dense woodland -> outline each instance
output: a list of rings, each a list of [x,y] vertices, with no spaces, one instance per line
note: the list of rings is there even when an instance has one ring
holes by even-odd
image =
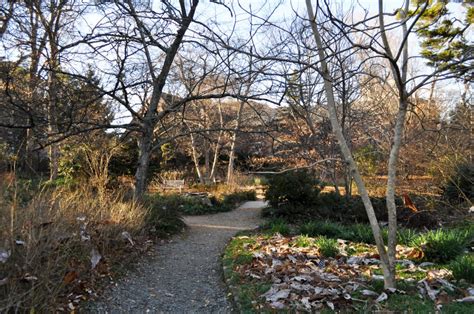
[[[426,230],[455,222],[472,220],[474,166],[472,156],[472,83],[474,74],[473,31],[474,6],[468,1],[400,1],[396,4],[340,1],[217,1],[208,0],[145,1],[3,0],[0,7],[0,263],[0,310],[48,309],[72,302],[64,296],[75,289],[77,275],[91,284],[125,255],[132,259],[146,249],[147,239],[168,236],[184,227],[180,215],[210,211],[228,210],[258,189],[266,189],[271,208],[266,215],[293,223],[314,218],[366,223],[380,260],[385,289],[396,287],[397,233],[401,225]],[[210,201],[204,204],[161,189],[166,180],[185,180],[185,192],[208,193]],[[107,255],[111,265],[93,263],[94,272],[87,271],[91,249],[101,257]],[[37,271],[38,264],[44,265],[44,274]]]

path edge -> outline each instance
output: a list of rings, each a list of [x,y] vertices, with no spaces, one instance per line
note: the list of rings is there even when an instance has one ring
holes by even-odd
[[[241,308],[238,290],[235,286],[231,284],[231,279],[226,275],[234,270],[224,264],[224,260],[225,248],[220,257],[220,262],[222,270],[222,273],[226,289],[226,295],[227,299],[231,301],[232,307],[232,313],[241,313]],[[226,242],[225,249],[235,237],[235,234],[233,237]],[[247,231],[251,231],[254,229],[250,229]]]

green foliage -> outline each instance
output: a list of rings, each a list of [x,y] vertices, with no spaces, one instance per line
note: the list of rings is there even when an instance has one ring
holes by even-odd
[[[301,248],[309,247],[313,245],[313,239],[305,235],[301,235],[297,237],[292,241],[292,245]]]
[[[374,244],[375,242],[371,227],[367,224],[359,224],[343,225],[339,223],[328,221],[311,221],[301,225],[298,232],[303,235],[313,236],[325,236],[331,238],[338,238],[355,242],[358,242],[370,244]],[[415,239],[417,239],[420,235],[418,231],[406,228],[400,228],[397,233],[398,243],[405,245],[411,245]],[[388,230],[385,228],[381,228],[382,234],[385,241],[388,239]]]
[[[256,199],[256,191],[254,190],[250,190],[248,191],[237,191],[230,194],[228,194],[224,195],[223,200],[223,204],[233,206],[244,201],[255,201]]]
[[[234,270],[240,265],[252,263],[253,258],[252,254],[248,251],[248,246],[256,243],[255,239],[247,237],[234,237],[229,243],[225,249],[223,256],[222,264],[225,266],[224,271],[224,276],[228,282],[233,285],[238,298],[238,306],[242,313],[251,313],[255,312],[255,301],[258,300],[261,295],[270,289],[272,284],[261,280],[254,280],[251,282],[245,282],[238,272]]]
[[[358,167],[362,174],[367,175],[374,175],[377,173],[378,167],[383,156],[379,149],[373,145],[367,145],[360,148],[354,152],[354,156],[357,163]]]
[[[411,229],[405,228],[399,228],[397,232],[397,240],[399,244],[405,245],[409,246],[408,245],[412,244],[419,235],[419,232],[416,231]]]
[[[350,225],[348,228],[348,233],[347,233],[350,238],[349,240],[356,242],[360,242],[370,244],[375,244],[375,241],[373,233],[371,228],[370,225],[362,224],[353,224],[355,225]],[[386,235],[387,233],[385,229],[382,229],[382,235],[386,240],[387,236]]]
[[[229,211],[235,208],[235,206],[239,203],[246,200],[255,200],[256,196],[255,191],[239,191],[224,195],[223,196],[221,201],[215,197],[210,197],[208,202],[198,197],[189,196],[177,194],[152,195],[147,197],[149,201],[153,202],[157,206],[170,209],[185,215],[199,215]]]
[[[160,147],[161,151],[162,160],[161,165],[162,167],[166,167],[167,163],[172,160],[175,156],[175,149],[171,143],[167,143],[165,144],[164,144]]]
[[[264,228],[270,230],[268,231],[272,234],[278,233],[282,235],[286,235],[290,234],[290,228],[286,221],[280,218],[276,218],[271,220],[264,226]]]
[[[440,70],[454,72],[460,77],[469,77],[472,73],[472,61],[462,61],[469,60],[469,56],[472,56],[472,44],[464,37],[473,15],[472,10],[467,10],[465,21],[458,20],[455,24],[450,15],[447,6],[447,1],[431,1],[424,12],[420,12],[423,5],[417,7],[417,12],[410,12],[410,14],[416,13],[422,15],[418,21],[416,31],[417,35],[421,38],[421,55],[428,60],[428,65],[436,67]]]
[[[266,177],[262,176],[258,177],[255,177],[253,181],[253,185],[259,186],[262,185],[268,185],[268,179]]]
[[[456,166],[453,174],[448,178],[447,182],[443,188],[443,193],[446,198],[451,201],[460,202],[458,201],[474,200],[474,163],[463,163]]]
[[[149,230],[153,234],[160,237],[167,236],[180,232],[185,226],[185,224],[180,213],[174,205],[177,200],[176,198],[170,199],[155,197],[149,197],[144,201],[148,210],[145,220]]]
[[[450,263],[449,267],[453,274],[454,278],[458,280],[463,279],[470,283],[474,283],[474,255],[470,254],[471,255],[464,255],[460,256],[456,259]]]
[[[443,263],[448,262],[455,258],[459,255],[463,253],[466,247],[472,239],[472,233],[466,230],[460,229],[455,229],[445,230],[439,229],[437,230],[431,231],[421,234],[413,240],[411,244],[423,250],[426,260]]]
[[[315,244],[318,246],[320,254],[325,257],[336,257],[339,252],[337,240],[328,238],[323,236],[319,236],[315,241]]]
[[[346,234],[346,229],[341,225],[336,223],[325,221],[311,221],[304,224],[300,227],[300,233],[304,235],[313,236],[311,237],[318,236],[326,236],[332,238],[343,238]]]
[[[276,175],[269,178],[269,184],[266,193],[266,198],[273,207],[278,208],[284,206],[291,205],[295,208],[309,206],[315,203],[321,190],[321,182],[316,178],[312,172],[303,170],[298,170]]]
[[[386,305],[388,309],[395,312],[408,313],[434,313],[434,304],[431,300],[421,299],[415,293],[412,295],[392,294],[388,299]]]

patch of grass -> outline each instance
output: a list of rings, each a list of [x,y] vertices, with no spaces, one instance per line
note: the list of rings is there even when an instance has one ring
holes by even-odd
[[[234,271],[237,266],[252,262],[252,251],[251,247],[257,243],[254,238],[246,236],[241,236],[239,237],[234,237],[229,243],[225,249],[222,262],[225,267],[225,271],[224,275],[230,282],[236,290],[235,292],[239,299],[239,306],[242,313],[253,313],[257,310],[255,301],[259,300],[261,295],[270,289],[272,283],[258,281],[244,282],[238,272]]]
[[[463,279],[471,283],[474,283],[474,254],[466,254],[459,257],[450,263],[449,268],[452,272],[454,278],[458,280]]]
[[[255,239],[245,236],[239,236],[241,237],[236,237],[231,240],[227,246],[224,253],[223,258],[223,262],[225,266],[231,266],[238,261],[237,265],[238,264],[243,264],[247,262],[251,262],[252,253],[247,247],[256,243]]]
[[[297,237],[292,241],[292,245],[300,248],[304,248],[312,246],[314,244],[314,240],[311,238],[305,235],[301,235]]]
[[[405,245],[409,245],[419,236],[419,232],[416,231],[411,229],[405,228],[399,228],[397,232],[397,239],[399,244]]]
[[[315,244],[318,246],[320,254],[325,257],[334,257],[338,255],[339,253],[338,245],[337,240],[328,238],[324,236],[320,236],[315,240]]]
[[[444,304],[441,311],[441,312],[447,314],[469,314],[473,313],[473,307],[472,303],[466,303],[450,302],[452,303]]]
[[[282,235],[289,235],[291,231],[291,230],[289,226],[285,220],[281,218],[275,218],[266,223],[264,227],[266,229],[267,229],[270,234],[273,234],[278,233]]]
[[[451,261],[464,252],[465,249],[470,240],[471,235],[468,231],[464,230],[453,229],[447,230],[439,229],[437,230],[431,231],[421,234],[412,241],[412,245],[417,247],[424,251],[426,261],[427,260],[443,263]]]
[[[335,223],[327,221],[312,221],[302,225],[300,228],[300,233],[304,235],[313,236],[311,237],[320,236],[325,236],[329,238],[343,238],[346,233],[346,229],[342,225]]]
[[[239,285],[238,290],[239,301],[240,309],[242,313],[255,313],[257,309],[256,308],[256,304],[261,297],[261,295],[269,290],[271,286],[271,283],[253,283],[249,284],[245,284]]]
[[[386,302],[385,307],[389,310],[397,312],[406,313],[433,313],[435,308],[434,303],[430,300],[424,299],[420,299],[416,294],[414,295],[408,294],[404,295],[400,294],[391,294]]]

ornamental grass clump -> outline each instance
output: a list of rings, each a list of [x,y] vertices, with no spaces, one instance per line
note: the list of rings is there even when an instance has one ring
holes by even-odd
[[[444,263],[451,261],[464,252],[471,239],[471,234],[468,230],[456,229],[443,230],[442,228],[437,230],[431,231],[421,234],[412,241],[411,245],[421,249],[424,253],[426,260],[435,262]]]

